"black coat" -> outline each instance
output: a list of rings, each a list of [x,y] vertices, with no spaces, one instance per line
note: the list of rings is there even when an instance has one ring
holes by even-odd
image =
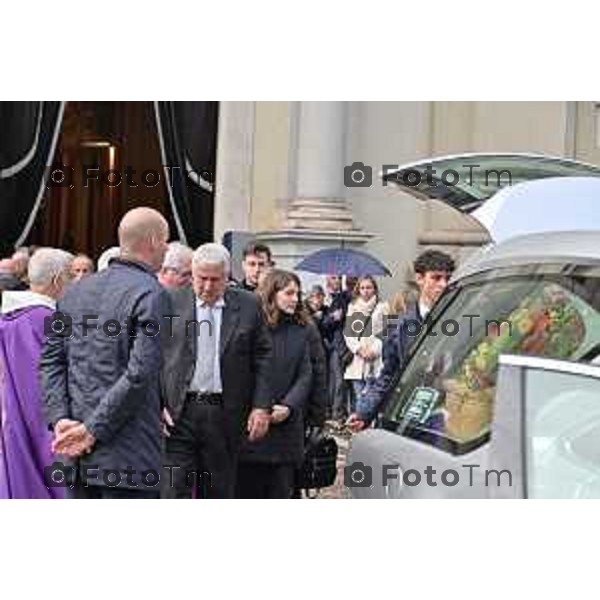
[[[159,375],[162,359],[160,335],[151,336],[152,330],[147,328],[148,335],[137,329],[135,337],[130,336],[127,323],[153,321],[161,326],[161,335],[164,330],[163,316],[170,312],[168,296],[148,267],[136,262],[114,258],[109,268],[84,279],[70,287],[56,308],[72,321],[72,337],[47,337],[40,364],[44,405],[47,421],[53,427],[62,417],[84,422],[96,439],[94,450],[77,461],[78,467],[91,469],[88,480],[89,485],[103,485],[103,473],[108,470],[121,471],[121,487],[140,487],[142,471],[153,470],[160,474],[161,464],[160,420],[161,416]],[[111,319],[121,322],[121,334],[111,337],[102,328]],[[88,328],[83,325],[85,315],[97,315],[97,320],[87,318]],[[125,472],[129,466],[137,472],[129,478]],[[127,478],[134,482],[133,486],[128,485]]]
[[[271,355],[271,340],[262,311],[255,295],[229,286],[225,293],[220,338],[220,361],[224,408],[230,445],[237,446],[244,431],[247,416],[251,408],[261,408],[270,409],[272,404],[271,379],[272,368]],[[177,421],[183,409],[186,393],[193,377],[196,360],[197,339],[193,327],[187,328],[186,323],[196,319],[196,297],[190,285],[170,292],[173,313],[177,318],[172,318],[172,329],[164,340],[165,361],[161,379],[164,401],[173,419]]]
[[[271,425],[267,434],[263,439],[253,442],[245,441],[239,461],[246,463],[299,464],[303,461],[305,424],[305,412],[312,388],[312,373],[308,338],[309,334],[309,326],[302,326],[285,318],[276,326],[270,328],[273,351],[273,357],[270,364],[274,404],[284,404],[290,408],[290,416],[284,422]]]
[[[325,348],[323,343],[323,339],[315,323],[308,324],[308,341],[312,372],[312,386],[310,395],[307,403],[305,412],[306,424],[310,426],[322,427],[324,423],[326,416],[328,394],[327,379],[327,361]]]
[[[350,293],[346,291],[341,291],[331,295],[331,302],[320,325],[321,330],[327,343],[328,350],[335,350],[341,355],[345,349],[344,332],[346,314],[352,297]],[[335,320],[332,315],[341,309],[342,315],[340,320]]]

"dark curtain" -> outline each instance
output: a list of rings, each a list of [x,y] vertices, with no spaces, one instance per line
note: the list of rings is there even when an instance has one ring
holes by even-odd
[[[154,102],[97,102],[71,101],[66,103],[61,131],[54,159],[72,168],[73,186],[53,186],[46,190],[35,223],[27,242],[32,244],[58,246],[74,252],[83,252],[96,259],[106,248],[117,244],[117,226],[124,213],[135,206],[148,206],[160,211],[168,219],[172,238],[177,238],[177,230],[162,166],[161,154],[156,122]],[[95,179],[84,180],[85,169],[93,165],[102,173],[112,167],[124,174],[125,168],[133,170],[136,187],[129,186],[124,182],[115,188]],[[146,170],[156,171],[161,181],[154,187],[142,186],[141,175]],[[113,145],[113,164],[109,162],[110,153],[107,147],[90,146],[90,141]]]
[[[185,241],[193,247],[212,240],[214,205],[214,192],[218,115],[218,102],[205,101],[189,102],[162,101],[156,103],[158,128],[162,146],[164,163],[167,167],[170,186],[170,192],[175,208],[174,212]]]
[[[16,243],[22,241],[25,235],[27,226],[33,219],[33,211],[45,188],[46,165],[52,162],[56,139],[62,116],[62,103],[57,101],[14,102],[5,101],[0,103],[0,256],[11,254]]]
[[[169,221],[173,239],[181,236],[193,247],[212,240],[218,111],[218,102],[71,102],[64,104],[57,102],[0,102],[0,257],[12,253],[16,242],[58,246],[74,251],[83,251],[95,257],[105,248],[116,243],[116,225],[123,214],[130,208],[141,205],[152,206],[163,212]],[[116,147],[116,167],[133,166],[139,174],[146,169],[162,170],[162,165],[167,165],[168,185],[162,177],[159,186],[128,188],[123,185],[111,190],[96,182],[84,187],[82,180],[82,165],[92,163],[107,168],[107,151],[89,149],[82,145],[91,140],[106,140]],[[73,178],[72,185],[46,185],[47,164],[70,166]],[[31,223],[36,203],[39,203],[35,221]]]

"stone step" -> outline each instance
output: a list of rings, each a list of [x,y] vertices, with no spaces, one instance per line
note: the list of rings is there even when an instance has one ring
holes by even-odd
[[[332,208],[349,211],[350,210],[347,202],[343,199],[312,199],[298,198],[291,201],[289,205],[290,209],[302,207],[311,208]]]
[[[321,218],[305,219],[307,218],[297,219],[287,217],[285,223],[285,227],[293,229],[305,229],[316,230],[320,229],[331,230],[335,230],[352,231],[357,230],[353,225],[352,220],[328,220]]]
[[[352,221],[352,215],[341,211],[335,211],[331,210],[329,211],[313,209],[313,210],[304,209],[300,210],[293,210],[288,212],[288,218],[296,218],[300,219],[305,218],[309,219],[314,218],[326,218],[330,220],[339,219],[345,221]]]

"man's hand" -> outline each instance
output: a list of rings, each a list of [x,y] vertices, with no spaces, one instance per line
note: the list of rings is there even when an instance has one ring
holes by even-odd
[[[58,428],[58,422],[55,430],[60,429],[60,433],[56,435],[52,443],[52,452],[63,454],[68,457],[76,457],[81,455],[86,452],[89,452],[95,443],[95,437],[89,432],[84,424],[79,422],[74,422],[77,424],[71,426]]]
[[[55,438],[57,438],[64,434],[68,430],[80,424],[80,421],[65,418],[58,421],[55,425],[54,430]]]
[[[60,420],[55,424],[54,431],[54,438],[51,447],[53,453],[62,452],[59,448],[62,448],[61,441],[65,439],[68,434],[82,423],[79,421],[65,418]]]
[[[268,430],[271,416],[268,410],[259,408],[253,408],[248,418],[247,427],[250,442],[255,441],[265,436]]]
[[[174,427],[174,422],[167,408],[165,407],[162,412],[161,417],[161,428],[162,432],[165,437],[170,437],[170,433],[169,428]]]
[[[358,413],[352,413],[348,418],[345,424],[354,434],[362,430],[366,427],[367,423],[356,414]]]
[[[289,418],[290,413],[290,409],[286,406],[281,404],[274,404],[271,415],[271,423],[280,423],[284,421]]]

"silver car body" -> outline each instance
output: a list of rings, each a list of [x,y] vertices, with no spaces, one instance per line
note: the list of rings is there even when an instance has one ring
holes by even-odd
[[[600,185],[597,197],[599,208],[594,214],[570,215],[568,231],[538,230],[531,214],[526,217],[535,233],[524,233],[521,225],[516,237],[483,248],[458,269],[448,290],[433,310],[431,322],[415,341],[408,363],[385,411],[382,425],[353,436],[345,476],[354,498],[457,498],[600,497],[600,395],[600,367],[591,363],[600,355],[600,221]],[[505,351],[500,351],[486,329],[466,337],[463,328],[455,339],[437,335],[446,318],[455,318],[458,308],[480,306],[494,324],[495,310],[509,314],[527,349],[505,334]],[[555,200],[549,210],[566,212],[576,204],[577,181],[570,181],[568,198],[560,205]],[[596,183],[584,176],[588,203]],[[484,201],[469,203],[466,213],[484,209]],[[513,186],[523,207],[526,196],[520,189],[525,183]],[[498,336],[512,326],[502,323],[496,327]],[[501,192],[513,212],[507,187]],[[552,188],[553,179],[545,179],[546,190]],[[584,164],[584,175],[594,168]],[[539,307],[544,307],[543,320],[539,318]],[[560,230],[561,218],[553,218]],[[553,334],[546,334],[539,321]],[[471,367],[479,364],[480,373]],[[532,326],[531,315],[538,319]]]

